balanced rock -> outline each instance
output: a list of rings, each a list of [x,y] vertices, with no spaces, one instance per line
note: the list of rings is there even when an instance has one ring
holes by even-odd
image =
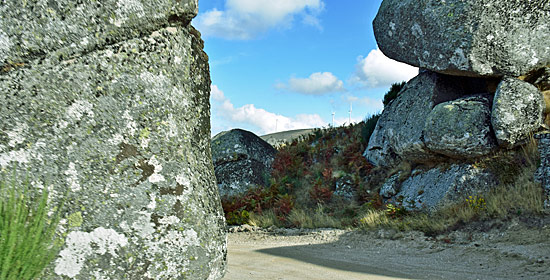
[[[454,164],[448,167],[434,168],[426,171],[420,170],[413,170],[412,175],[402,182],[398,182],[395,175],[392,180],[388,180],[386,197],[390,195],[392,200],[401,201],[402,205],[408,210],[432,211],[459,201],[463,201],[467,197],[485,193],[498,184],[497,178],[488,170],[478,168],[472,165],[462,164]]]
[[[438,104],[476,93],[482,93],[490,91],[491,80],[465,77],[454,77],[435,73],[428,71],[424,71],[408,82],[396,98],[384,110],[369,141],[365,154],[367,159],[376,165],[389,166],[403,160],[415,162],[424,161],[433,159],[436,155],[427,148],[424,142],[424,128],[433,108]]]
[[[265,181],[269,176],[271,172],[271,166],[276,154],[276,150],[266,142],[254,134],[248,131],[240,129],[235,129],[220,133],[212,139],[212,157],[220,195],[229,197],[246,192],[250,188],[258,186],[265,185]]]
[[[376,39],[380,48],[385,55],[396,60],[441,73],[463,76],[519,76],[550,64],[550,31],[550,1],[498,0],[384,0],[373,23]]]
[[[9,1],[1,3],[0,46],[1,60],[4,64],[0,73],[0,166],[2,170],[26,171],[34,190],[49,189],[52,205],[65,200],[64,219],[57,230],[65,239],[60,254],[45,272],[44,279],[219,279],[224,275],[226,259],[226,238],[224,217],[216,187],[210,152],[209,97],[210,84],[208,58],[204,52],[200,35],[188,22],[196,13],[197,1],[156,0],[96,1]]]
[[[543,97],[540,91],[534,86],[526,82],[513,78],[505,78],[499,85],[494,98],[491,119],[492,126],[494,130],[499,144],[506,147],[513,147],[520,144],[532,133],[538,130],[543,123],[543,115],[546,105]]]
[[[497,147],[495,138],[491,129],[491,115],[490,102],[488,98],[481,95],[456,99],[436,105],[427,118],[424,130],[424,142],[429,150],[451,157],[458,158],[473,158],[489,154],[492,151]]]

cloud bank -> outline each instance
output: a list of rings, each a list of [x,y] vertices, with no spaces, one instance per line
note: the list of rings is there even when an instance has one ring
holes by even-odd
[[[376,88],[381,87],[387,88],[396,82],[407,81],[414,77],[418,74],[418,68],[393,60],[387,57],[378,49],[372,51],[365,57],[359,56],[355,72],[350,80],[350,83],[354,83],[366,87]]]
[[[276,85],[276,88],[283,89],[298,93],[309,95],[321,95],[329,93],[338,92],[345,92],[344,83],[331,73],[329,72],[318,72],[312,74],[307,78],[290,78],[288,84],[283,84],[281,83]]]
[[[328,123],[323,120],[318,114],[301,114],[294,117],[289,117],[269,112],[262,108],[258,108],[253,104],[247,104],[240,107],[235,107],[231,102],[216,85],[212,85],[211,88],[212,109],[212,127],[214,133],[233,128],[245,126],[249,126],[255,128],[253,132],[259,135],[273,133],[279,131],[319,127],[326,126]]]
[[[193,25],[206,37],[218,37],[228,39],[237,39],[241,40],[252,39],[272,28],[289,28],[296,17],[300,17],[303,24],[309,25],[321,28],[318,16],[324,9],[324,4],[323,0],[228,0],[225,4],[225,10],[222,11],[215,9],[199,14],[193,21]]]

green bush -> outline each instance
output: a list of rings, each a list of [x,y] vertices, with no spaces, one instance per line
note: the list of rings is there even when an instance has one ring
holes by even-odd
[[[365,118],[365,119],[361,128],[361,142],[365,144],[368,144],[369,140],[375,129],[377,123],[380,117],[380,114],[376,114]]]
[[[60,250],[62,242],[55,240],[55,232],[60,219],[60,215],[62,206],[58,207],[51,217],[47,214],[54,209],[48,204],[48,192],[44,189],[41,195],[34,197],[29,191],[29,183],[27,179],[22,183],[18,182],[15,170],[11,182],[6,181],[5,173],[0,180],[0,280],[37,279],[48,264],[52,262]]]
[[[394,83],[392,84],[390,90],[384,95],[383,104],[385,108],[392,100],[393,100],[397,97],[399,93],[405,85],[407,83],[403,81],[404,82],[398,83]]]

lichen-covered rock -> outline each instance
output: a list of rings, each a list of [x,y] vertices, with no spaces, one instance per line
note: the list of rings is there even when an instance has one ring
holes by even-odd
[[[373,23],[376,39],[381,50],[390,58],[441,73],[464,76],[519,76],[550,63],[550,31],[550,1],[498,0],[384,0]]]
[[[253,187],[264,185],[271,172],[271,165],[275,157],[276,151],[272,146],[254,134],[248,131],[240,129],[234,129],[230,131],[221,132],[212,139],[212,157],[219,190],[221,196],[232,196],[243,193]]]
[[[495,139],[491,130],[491,112],[489,99],[484,96],[478,95],[457,99],[436,105],[427,118],[424,130],[424,142],[429,150],[451,157],[458,158],[473,158],[489,154],[492,151],[497,147]]]
[[[543,123],[543,113],[545,109],[545,102],[543,97],[539,90],[534,86],[526,82],[513,78],[505,78],[499,85],[493,101],[491,120],[492,126],[499,144],[506,147],[513,147],[519,145],[527,138],[529,134],[537,131]]]
[[[545,208],[550,209],[550,133],[536,134],[535,137],[538,141],[538,149],[540,157],[540,164],[535,174],[535,180],[541,183],[544,190],[545,197],[544,206]]]
[[[428,150],[424,143],[423,132],[426,121],[434,106],[440,103],[477,93],[489,92],[492,81],[478,78],[454,77],[439,74],[427,71],[423,71],[416,77],[407,83],[396,99],[391,102],[384,110],[369,141],[365,154],[366,158],[376,165],[389,166],[401,160],[414,161],[423,161],[433,159],[435,154]]]
[[[140,37],[105,45],[100,49],[84,53],[67,60],[61,60],[56,56],[47,55],[40,59],[26,60],[25,65],[0,74],[0,167],[7,171],[17,164],[19,170],[28,170],[29,180],[34,187],[50,189],[53,203],[66,199],[65,219],[58,228],[65,238],[65,243],[59,255],[46,272],[46,279],[192,279],[219,279],[224,275],[226,250],[225,222],[215,182],[210,153],[209,96],[210,82],[207,55],[203,52],[200,34],[184,23],[150,32],[143,31]],[[94,5],[128,9],[140,1],[96,1]],[[89,13],[96,11],[79,10],[80,5],[67,1],[65,9]],[[34,14],[29,12],[28,19],[48,25],[48,17],[33,18]],[[32,5],[52,5],[61,9],[54,1],[33,1]],[[41,38],[58,38],[47,26]],[[8,57],[26,53],[16,49],[9,49]],[[7,13],[2,10],[2,29],[8,24]],[[162,6],[185,3],[180,1],[163,1]],[[150,1],[151,5],[161,5],[160,1]],[[30,5],[31,1],[17,1]],[[86,16],[79,21],[86,22]]]
[[[400,173],[393,175],[386,179],[386,180],[381,188],[379,192],[380,196],[385,199],[389,199],[395,196],[397,193],[400,187],[399,176],[400,178]]]
[[[446,168],[442,167],[431,169],[426,171],[414,170],[412,175],[401,183],[398,191],[392,199],[397,201],[401,201],[404,207],[408,210],[433,211],[454,202],[462,201],[469,196],[473,196],[485,193],[498,184],[496,177],[487,170],[464,164],[454,164]]]
[[[30,59],[46,55],[59,57],[61,59],[70,59],[79,54],[101,49],[118,42],[129,39],[140,37],[166,26],[170,22],[189,23],[198,11],[198,0],[103,0],[99,1],[47,0],[22,1],[17,0],[5,0],[0,3],[0,68],[8,68],[18,67]]]

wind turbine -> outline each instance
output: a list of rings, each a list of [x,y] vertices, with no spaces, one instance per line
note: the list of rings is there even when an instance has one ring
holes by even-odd
[[[349,124],[351,127],[351,123],[352,111],[352,102],[350,102],[349,118]]]
[[[334,125],[335,113],[333,110],[332,115],[332,127],[334,127],[335,123]]]

